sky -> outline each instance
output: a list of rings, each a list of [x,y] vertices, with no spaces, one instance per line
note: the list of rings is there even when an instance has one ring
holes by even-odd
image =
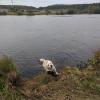
[[[42,6],[40,7],[45,6],[56,4],[81,4],[86,3],[84,4],[89,3],[93,3],[100,2],[100,0],[12,0],[15,6],[16,5],[24,5],[31,6],[38,7]],[[11,5],[11,0],[0,0],[0,5]]]

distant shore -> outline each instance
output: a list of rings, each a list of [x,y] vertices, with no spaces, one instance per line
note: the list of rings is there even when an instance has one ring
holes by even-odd
[[[92,4],[81,4],[67,5],[61,4],[57,5],[53,5],[45,7],[40,7],[38,8],[30,6],[12,5],[0,5],[0,15],[27,15],[31,16],[38,15],[62,15],[69,14],[67,15],[72,14],[100,14],[100,3],[94,3]]]

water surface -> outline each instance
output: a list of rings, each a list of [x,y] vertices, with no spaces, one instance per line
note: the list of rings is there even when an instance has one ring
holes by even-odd
[[[39,65],[37,60],[40,58],[44,58],[51,59],[55,62],[56,66],[59,67],[62,65],[69,65],[74,66],[81,63],[79,62],[81,61],[85,62],[92,54],[96,49],[100,48],[100,15],[76,15],[68,16],[70,15],[65,15],[63,16],[0,16],[0,54],[4,54],[9,55],[13,58],[16,63],[18,67],[17,68],[19,72],[25,75],[32,75],[37,73],[41,71],[42,67]]]

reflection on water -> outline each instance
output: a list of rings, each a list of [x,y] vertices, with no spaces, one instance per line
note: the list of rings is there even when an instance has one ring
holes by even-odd
[[[18,67],[17,67],[20,72],[25,75],[32,75],[37,73],[41,71],[42,67],[38,64],[38,59],[41,58],[45,58],[50,59],[54,61],[57,67],[59,67],[62,65],[69,65],[74,66],[80,63],[80,61],[86,61],[92,54],[96,49],[100,48],[100,15],[75,15],[69,16],[66,15],[62,16],[14,16],[0,16],[0,53],[2,54],[6,54],[12,56],[16,63]]]

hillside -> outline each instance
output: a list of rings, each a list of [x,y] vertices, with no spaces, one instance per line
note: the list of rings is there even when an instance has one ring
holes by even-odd
[[[87,63],[87,66],[84,66],[84,68],[70,67],[66,66],[59,71],[60,73],[59,77],[53,77],[45,73],[41,73],[41,74],[34,77],[30,79],[25,79],[17,74],[17,73],[15,74],[16,71],[14,66],[10,59],[9,59],[6,57],[1,60],[0,61],[0,69],[3,73],[7,73],[6,74],[2,74],[1,72],[0,79],[0,99],[3,100],[100,100],[100,51],[97,51],[94,56],[95,57],[90,58]],[[7,66],[6,68],[6,65],[9,65],[9,67]],[[1,67],[2,66],[4,67]]]
[[[48,11],[52,13],[59,14],[57,15],[62,14],[100,14],[100,3],[96,3],[92,4],[80,4],[66,5],[61,4],[63,5],[58,4],[60,5],[53,5],[45,7],[41,7],[38,9],[42,10],[40,9],[44,10],[43,9]]]
[[[12,5],[0,5],[0,15],[34,15],[33,12],[37,9],[35,7],[29,6],[16,5],[10,6]]]
[[[0,9],[12,9],[10,8],[15,7],[17,9],[22,9],[26,10],[31,9],[37,9],[35,7],[29,6],[16,5],[13,6],[9,5],[0,5]]]
[[[0,5],[0,15],[57,15],[72,14],[100,14],[100,3],[95,3],[93,4],[79,4],[67,5],[61,4],[57,5],[53,5],[45,7],[40,7],[38,8],[30,6],[12,5],[14,6],[8,5]]]

